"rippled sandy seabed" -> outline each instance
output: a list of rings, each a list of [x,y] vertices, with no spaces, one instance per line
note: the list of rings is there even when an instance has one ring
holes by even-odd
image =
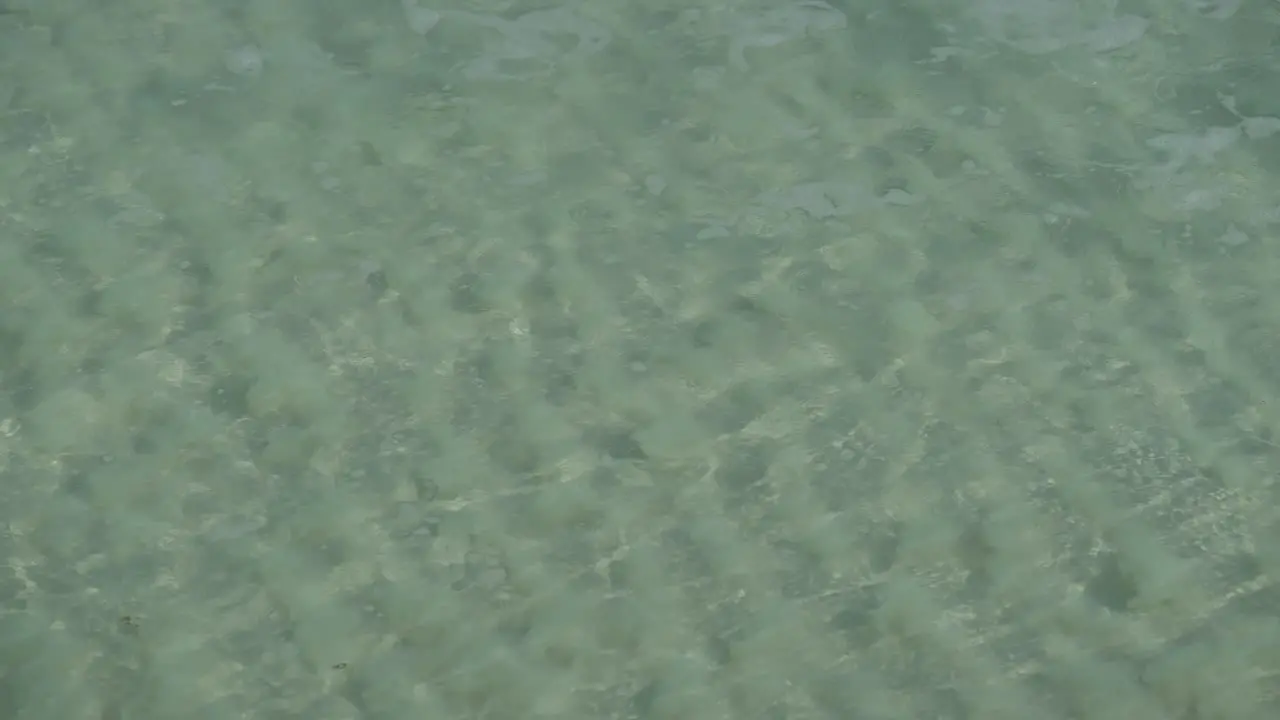
[[[7,0],[0,15],[0,715],[7,720],[431,719],[680,720],[1251,720],[1280,715],[1280,8],[1264,0],[646,0],[411,1]]]

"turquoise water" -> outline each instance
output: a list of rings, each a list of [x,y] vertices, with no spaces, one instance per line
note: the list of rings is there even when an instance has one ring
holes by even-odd
[[[1273,718],[1280,707],[1279,545],[1280,338],[1280,182],[1280,16],[1270,4],[1235,1],[721,2],[244,3],[120,1],[87,13],[79,3],[9,1],[0,24],[0,712],[14,719],[249,718],[1187,719]]]

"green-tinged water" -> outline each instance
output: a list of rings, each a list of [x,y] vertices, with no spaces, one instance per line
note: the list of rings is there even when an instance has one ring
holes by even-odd
[[[13,720],[1269,720],[1280,715],[1280,10],[1264,0],[798,0],[378,2],[159,0],[7,0],[0,15],[0,719]]]

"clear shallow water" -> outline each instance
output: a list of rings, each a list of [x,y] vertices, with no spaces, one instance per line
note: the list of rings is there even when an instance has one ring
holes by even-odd
[[[957,10],[944,3],[403,6],[277,3],[228,11],[213,3],[118,3],[101,12],[13,3],[0,21],[0,701],[13,718],[767,717],[1265,718],[1275,715],[1276,243],[1276,18],[1261,4],[979,1]]]

